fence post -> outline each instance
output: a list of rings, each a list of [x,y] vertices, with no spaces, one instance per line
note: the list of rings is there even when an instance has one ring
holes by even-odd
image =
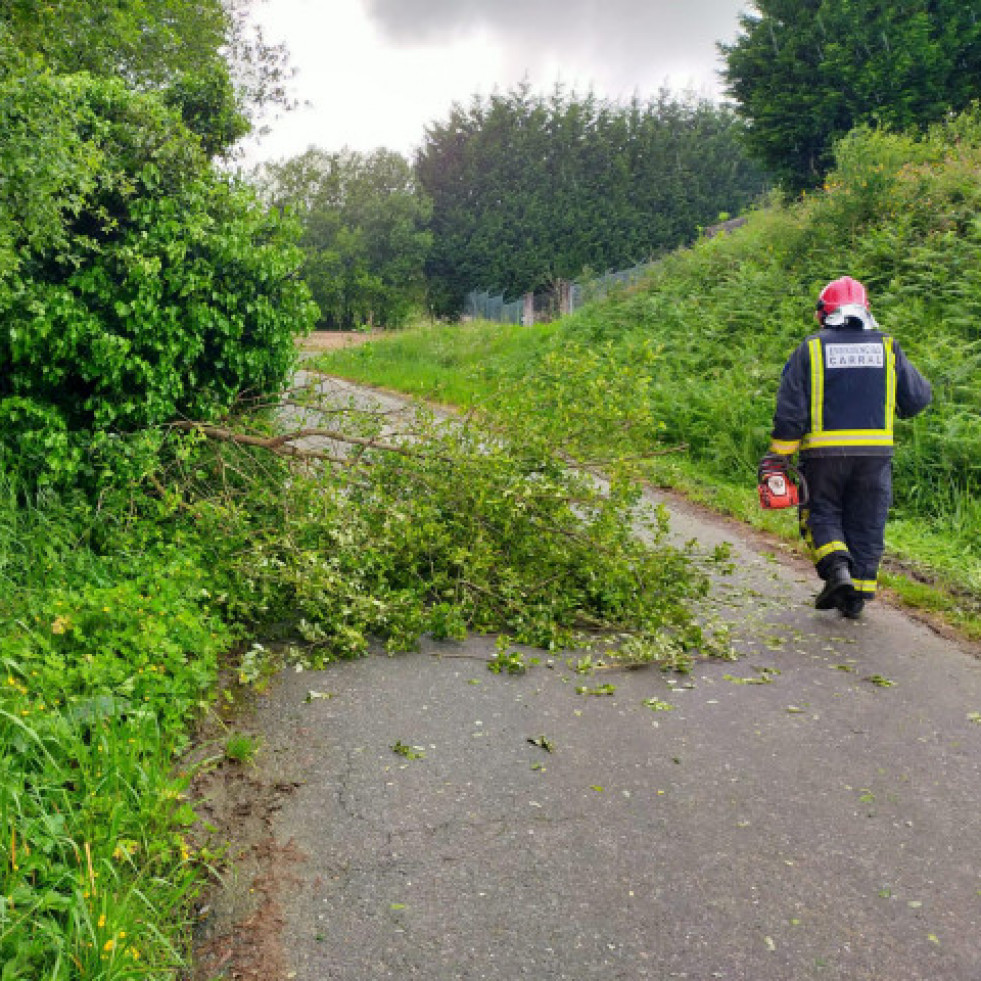
[[[571,303],[571,282],[561,279],[558,283],[559,315],[564,316],[572,312]]]
[[[535,298],[533,292],[524,293],[523,300],[523,307],[522,324],[526,326],[533,326],[535,322]]]

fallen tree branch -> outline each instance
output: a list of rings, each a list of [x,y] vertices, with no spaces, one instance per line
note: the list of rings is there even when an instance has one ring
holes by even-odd
[[[318,438],[355,446],[365,449],[376,449],[409,457],[417,457],[417,453],[406,447],[366,437],[353,436],[336,430],[313,427],[267,437],[246,434],[224,427],[190,421],[179,421],[171,424],[170,428],[186,432],[197,432],[211,440],[261,448],[280,456],[303,459],[321,460],[346,466],[361,465],[365,462],[360,457],[356,460],[335,455],[319,449],[298,447],[292,444],[302,439]]]

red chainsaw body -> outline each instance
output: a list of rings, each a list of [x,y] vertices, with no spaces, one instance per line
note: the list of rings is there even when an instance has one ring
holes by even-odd
[[[761,477],[758,487],[758,491],[761,507],[765,509],[780,509],[797,506],[801,503],[799,489],[797,485],[792,481],[787,473],[781,472],[772,472]]]

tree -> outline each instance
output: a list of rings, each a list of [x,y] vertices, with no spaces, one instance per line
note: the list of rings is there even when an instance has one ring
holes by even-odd
[[[421,193],[408,161],[388,149],[366,154],[345,150],[334,153],[309,149],[305,154],[278,164],[266,165],[261,175],[268,196],[279,208],[295,210],[304,228],[300,244],[305,254],[302,274],[321,310],[320,326],[333,329],[370,325],[399,326],[412,310],[423,305],[425,288],[423,266],[433,240],[427,226],[432,211],[428,198]]]
[[[427,267],[431,304],[438,313],[458,312],[470,290],[497,290],[512,296],[550,286],[556,278],[576,278],[586,269],[622,268],[692,240],[699,226],[715,220],[720,211],[740,211],[766,188],[765,174],[742,152],[738,139],[741,126],[731,110],[694,99],[674,99],[664,92],[656,99],[617,105],[555,89],[549,97],[537,96],[524,84],[511,91],[453,107],[447,120],[431,124],[415,163],[419,182],[432,198],[434,246]]]
[[[0,459],[68,481],[84,474],[111,433],[148,429],[181,416],[213,418],[244,392],[276,392],[288,379],[295,359],[293,337],[313,326],[308,292],[294,277],[301,258],[293,244],[297,231],[261,206],[250,188],[216,172],[177,114],[156,95],[134,93],[120,80],[41,74],[0,79],[0,296]]]
[[[751,153],[795,191],[818,184],[833,164],[833,143],[859,123],[880,124],[900,131],[938,121],[981,96],[981,25],[974,5],[957,0],[909,0],[887,5],[875,0],[755,0],[755,11],[741,16],[742,33],[732,45],[719,45],[725,60],[724,76],[739,113],[747,122],[747,145]]]
[[[106,3],[102,0],[61,0],[57,5],[34,0],[0,0],[0,27],[8,42],[25,57],[36,59],[58,74],[87,73],[98,76],[119,78],[138,91],[161,91],[169,104],[179,109],[188,127],[200,136],[209,155],[225,153],[238,138],[244,135],[267,105],[289,103],[284,84],[287,74],[285,49],[266,43],[260,31],[250,24],[249,9],[253,0],[137,0],[125,3]]]

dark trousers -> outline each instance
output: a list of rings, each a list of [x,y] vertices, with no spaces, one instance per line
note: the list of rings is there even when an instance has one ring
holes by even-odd
[[[884,456],[825,456],[802,459],[800,469],[807,483],[809,498],[807,505],[799,509],[801,533],[810,550],[819,575],[826,579],[830,570],[842,561],[847,562],[857,591],[868,600],[875,595],[879,564],[884,550],[884,532],[892,497],[892,459]]]

